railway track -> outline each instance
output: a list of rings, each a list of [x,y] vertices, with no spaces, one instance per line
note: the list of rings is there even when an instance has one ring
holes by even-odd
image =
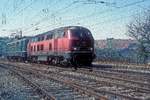
[[[101,74],[104,75],[106,78],[109,77],[113,79],[115,78],[113,77],[118,77],[118,80],[127,81],[132,83],[136,83],[146,85],[150,85],[150,79],[149,75],[143,75],[139,74],[135,75],[127,73],[123,73],[110,71],[102,70],[100,70],[93,72],[97,74],[101,73],[100,76]]]
[[[143,91],[147,93],[149,93],[150,89],[149,88],[150,84],[141,82],[142,81],[134,81],[136,80],[132,81],[134,80],[124,79],[124,77],[122,78],[118,78],[121,76],[115,77],[109,76],[107,75],[106,77],[106,74],[104,75],[100,75],[99,71],[97,71],[99,73],[96,73],[96,71],[91,72],[90,74],[87,70],[79,70],[80,74],[81,73],[88,74],[89,76],[89,74],[93,76],[100,77],[104,77],[106,81],[99,81],[103,79],[101,79],[97,80],[101,83],[103,82],[105,84],[109,84],[107,83],[111,84],[110,83],[115,85],[125,87],[129,89],[132,88],[130,89],[134,89],[134,91],[139,91],[143,92]],[[119,80],[117,83],[115,82],[110,81],[112,80],[116,80],[114,81]],[[122,81],[124,82],[121,84],[119,84],[121,80]],[[131,84],[123,85],[126,83],[130,83]],[[81,76],[81,77],[85,75],[82,74]],[[108,81],[108,78],[110,79],[112,79]],[[134,85],[139,84],[136,86]],[[65,68],[64,70],[66,70]],[[59,72],[61,72],[60,70]],[[102,73],[104,74],[104,72]],[[106,79],[107,78],[107,81]]]
[[[95,69],[96,74],[97,73],[101,73],[105,74],[106,73],[108,75],[114,75],[120,77],[124,78],[123,77],[125,78],[128,77],[128,79],[133,80],[137,80],[146,81],[150,80],[150,77],[147,77],[150,75],[144,75],[140,73],[133,73],[135,74],[128,72],[123,72],[118,70],[114,70],[114,71],[110,69],[111,70],[107,69]],[[141,76],[139,77],[136,76]],[[142,77],[142,78],[141,79],[141,77]]]
[[[4,98],[0,96],[0,100],[6,100]]]
[[[106,64],[102,65],[104,64],[100,65],[95,64],[95,69],[100,70],[98,69],[102,70],[116,72],[125,73],[134,74],[132,75],[137,74],[146,75],[150,75],[150,66],[142,66],[136,65],[138,66],[134,65],[122,65],[118,66],[120,65],[114,65],[116,64],[112,65]]]
[[[46,91],[44,90],[37,85],[39,84],[37,84],[26,77],[19,72],[11,68],[10,68],[7,66],[0,65],[0,67],[8,70],[11,71],[12,75],[22,79],[27,85],[23,86],[26,87],[23,89],[26,89],[21,91],[26,91],[28,93],[33,93],[31,95],[35,93],[37,94],[36,97],[38,95],[40,98],[39,99],[51,100],[49,99],[54,100],[55,100],[55,98],[47,93],[48,92],[44,92]],[[32,98],[27,98],[30,99],[35,99],[31,97]],[[34,95],[33,96],[34,98]]]
[[[42,72],[41,68],[38,69],[37,65],[36,68],[37,66],[36,70],[41,73],[48,73],[47,74],[47,76],[56,76],[54,77],[60,80],[62,79],[71,80],[74,82],[72,83],[77,83],[77,84],[82,86],[83,88],[86,85],[88,89],[93,90],[95,92],[101,93],[102,94],[108,97],[108,98],[112,98],[112,97],[116,98],[120,98],[122,97],[126,99],[136,100],[140,100],[144,98],[141,97],[146,97],[150,92],[149,87],[148,89],[146,88],[141,87],[138,85],[139,86],[134,86],[134,84],[142,84],[142,82],[130,82],[130,81],[129,79],[127,82],[127,79],[123,81],[126,81],[123,83],[119,83],[120,81],[116,82],[111,80],[119,80],[120,80],[119,78],[115,79],[115,77],[112,79],[112,77],[104,77],[104,79],[102,79],[103,76],[98,74],[93,71],[94,72],[87,72],[87,70],[79,70],[75,72],[71,72],[70,69],[58,68],[59,67],[52,68],[48,70],[45,70],[43,69],[44,72]],[[35,68],[32,69],[30,65],[30,69],[35,70]],[[129,84],[126,83],[129,82],[131,83]],[[123,80],[121,78],[121,81]],[[44,64],[43,66],[45,66]],[[149,85],[148,83],[147,85]]]
[[[68,81],[59,78],[53,75],[54,76],[49,77],[49,75],[45,76],[45,74],[42,74],[33,70],[21,69],[16,67],[12,66],[13,67],[13,71],[15,70],[17,74],[18,72],[22,73],[18,75],[24,74],[23,75],[23,77],[27,77],[25,78],[29,80],[33,80],[29,82],[33,82],[34,80],[34,85],[36,84],[36,86],[41,87],[40,90],[43,94],[53,94],[55,98],[59,100],[59,99],[64,100],[62,99],[66,100],[69,99],[67,100],[73,99],[82,100],[84,99],[89,100],[94,98],[97,99],[103,100],[107,100],[107,98],[101,95],[100,94],[88,89],[84,88],[79,84],[75,84],[71,81],[67,80]],[[43,77],[41,78],[39,80],[39,77]],[[37,83],[41,83],[37,85],[36,83]],[[52,96],[48,96],[46,97],[50,97]],[[67,96],[68,98],[65,97]],[[5,64],[4,66],[6,66]],[[49,98],[47,99],[49,100]]]
[[[139,74],[143,76],[149,76],[150,74],[150,70],[145,71],[147,70],[139,70],[141,71],[137,70],[129,69],[117,68],[119,69],[113,68],[109,68],[107,69],[103,69],[101,70],[113,72],[124,73],[125,74],[126,73],[132,75],[139,75]]]
[[[141,75],[140,73],[136,74],[129,73],[127,72],[123,73],[118,70],[119,71],[113,71],[108,69],[108,70],[99,69],[95,69],[94,67],[93,72],[90,72],[89,74],[89,70],[87,70],[84,68],[80,68],[77,72],[88,74],[93,75],[99,77],[101,77],[113,79],[117,80],[124,81],[137,84],[146,85],[150,85],[149,82],[150,84],[150,79],[149,75]],[[41,70],[45,71],[45,72],[49,71],[47,69],[51,68],[51,70],[54,69],[55,72],[56,71],[60,72],[63,71],[71,71],[73,70],[69,68],[65,68],[57,67],[53,68],[55,66],[48,66],[44,65],[40,65],[44,67],[40,67],[39,65],[35,64],[32,66],[39,66],[34,68],[36,68],[36,69],[40,71]],[[28,67],[31,68],[31,67],[30,63]]]
[[[38,94],[31,85],[30,85],[24,80],[18,76],[17,78],[16,75],[17,74],[15,74],[11,71],[6,68],[7,67],[1,66],[0,67],[0,100],[18,100],[22,98],[22,100],[28,99],[33,100],[37,100],[42,99],[41,95]]]
[[[102,77],[106,79],[109,79],[114,80],[120,82],[125,82],[130,83],[136,85],[136,84],[140,87],[142,87],[149,88],[148,90],[150,90],[150,83],[148,82],[150,81],[149,78],[144,78],[144,76],[142,80],[142,77],[138,77],[137,79],[137,76],[127,75],[127,76],[124,74],[117,73],[104,71],[94,71],[89,74],[97,77]],[[78,72],[83,73],[84,73],[88,74],[89,73],[85,70],[82,70]]]
[[[117,81],[119,81],[119,83],[122,82],[126,82],[136,85],[134,84],[140,85],[142,85],[138,87],[144,87],[147,89],[142,89],[145,90],[149,91],[149,89],[146,88],[149,88],[150,88],[150,78],[148,77],[143,77],[145,76],[139,77],[136,76],[138,75],[129,75],[121,73],[114,72],[110,72],[101,70],[95,70],[92,72],[88,72],[90,71],[83,69],[81,69],[76,72],[79,72],[81,75],[82,73],[90,75],[97,77],[102,77],[106,79],[106,78],[109,79]],[[54,71],[56,71],[61,72],[69,70],[68,71],[70,72],[71,70],[66,69],[58,67],[57,71],[55,67]],[[138,88],[136,89],[143,90],[141,89],[143,88]],[[39,71],[42,69],[38,69]]]
[[[85,72],[84,74],[82,73],[77,73],[79,74],[72,72],[71,71],[69,75],[68,73],[70,72],[60,72],[63,73],[64,77],[69,77],[69,80],[73,79],[77,79],[74,81],[78,81],[77,80],[81,83],[79,84],[83,84],[90,87],[94,87],[96,88],[95,91],[99,92],[103,92],[104,93],[105,91],[105,94],[109,94],[114,95],[119,97],[123,97],[128,99],[132,99],[131,100],[140,98],[141,94],[139,97],[138,95],[136,96],[134,98],[134,95],[128,96],[129,95],[124,95],[126,91],[127,92],[133,92],[131,93],[135,92],[135,95],[137,91],[137,95],[138,93],[142,93],[143,92],[148,94],[149,92],[150,94],[150,90],[145,88],[140,87],[140,88],[137,86],[132,86],[124,85],[122,82],[122,84],[106,80],[102,80],[101,78],[91,76],[87,74],[85,76]],[[107,88],[110,88],[108,92],[107,89]],[[111,89],[112,88],[114,89],[112,92]],[[103,88],[105,87],[106,87],[104,91]],[[144,97],[145,97],[144,93],[143,96]],[[99,88],[101,89],[96,89],[98,88]],[[117,91],[118,93],[115,92]],[[122,91],[122,95],[121,93]],[[62,74],[61,75],[62,77]],[[114,88],[115,86],[115,89]],[[102,91],[101,90],[102,88]],[[138,92],[139,91],[141,92]]]
[[[89,100],[93,98],[101,98],[103,97],[91,91],[86,91],[88,90],[82,89],[79,85],[75,85],[69,81],[59,80],[55,78],[47,78],[46,76],[39,74],[41,73],[35,73],[33,70],[32,72],[28,72],[31,73],[35,75],[36,75],[36,77],[30,76],[29,75],[29,74],[26,76],[33,78],[31,79],[37,82],[35,83],[39,83],[39,86],[43,87],[48,93],[52,94],[57,98],[55,99],[61,100],[65,99],[63,100],[79,99],[80,100],[85,99]],[[28,73],[24,71],[25,70],[19,70],[22,72]],[[77,91],[73,90],[75,89],[79,90]],[[68,86],[71,85],[72,87],[72,88]],[[41,78],[39,80],[39,77],[43,77]],[[78,92],[79,91],[81,92]],[[87,93],[84,93],[85,92]]]
[[[111,68],[112,68],[112,67],[117,69],[120,68],[126,69],[139,70],[145,70],[145,71],[149,70],[150,72],[150,65],[144,65],[140,64],[142,65],[134,64],[128,64],[124,63],[126,64],[120,63],[95,63],[93,64],[99,67],[100,66],[106,66],[108,69],[108,67]]]

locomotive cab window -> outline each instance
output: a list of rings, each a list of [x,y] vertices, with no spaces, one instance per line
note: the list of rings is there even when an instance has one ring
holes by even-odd
[[[71,30],[71,35],[74,37],[91,37],[92,36],[90,31],[83,29],[75,29]]]

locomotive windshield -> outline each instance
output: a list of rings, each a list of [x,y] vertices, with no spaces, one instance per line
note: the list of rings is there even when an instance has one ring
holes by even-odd
[[[88,38],[87,37],[91,38],[92,36],[90,31],[86,29],[73,29],[72,28],[71,33],[73,37],[86,38],[84,37]]]

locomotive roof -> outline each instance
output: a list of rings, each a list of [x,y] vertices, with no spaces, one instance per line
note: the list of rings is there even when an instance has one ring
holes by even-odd
[[[22,41],[28,39],[32,38],[30,37],[23,37],[19,39],[15,39],[10,42],[9,42],[6,44],[10,44]]]
[[[67,26],[65,27],[55,28],[55,29],[48,31],[34,36],[37,37],[49,34],[54,34],[55,30],[56,31],[67,29],[82,29],[80,28],[88,29],[82,26]]]

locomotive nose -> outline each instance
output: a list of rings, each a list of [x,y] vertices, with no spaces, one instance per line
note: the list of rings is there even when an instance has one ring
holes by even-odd
[[[72,43],[72,50],[77,51],[77,50],[80,51],[93,51],[94,49],[93,44],[92,46],[93,42],[94,41],[87,39],[80,39],[76,40],[73,40]]]
[[[84,46],[82,47],[87,46],[88,46],[88,44],[86,40],[82,41],[81,42],[81,46]]]

